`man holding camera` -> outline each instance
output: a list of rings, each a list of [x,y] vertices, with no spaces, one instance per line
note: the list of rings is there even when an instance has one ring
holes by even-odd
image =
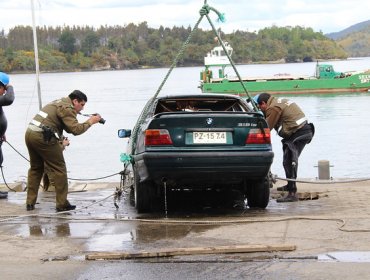
[[[26,209],[27,211],[34,210],[37,199],[40,182],[45,172],[53,185],[55,186],[56,198],[56,208],[57,212],[73,210],[77,207],[70,204],[67,199],[68,187],[67,171],[61,143],[64,139],[63,130],[74,135],[81,135],[93,125],[102,120],[100,114],[91,115],[89,119],[83,123],[79,123],[77,119],[77,115],[84,107],[87,100],[87,96],[79,90],[74,90],[69,96],[52,102],[43,107],[39,113],[37,113],[30,123],[25,134],[25,139],[30,159],[30,168],[28,172]]]

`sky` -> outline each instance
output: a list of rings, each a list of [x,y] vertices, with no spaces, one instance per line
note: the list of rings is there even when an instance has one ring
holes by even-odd
[[[0,30],[4,29],[6,34],[12,28],[19,25],[27,25],[32,26],[32,16],[31,3],[33,2],[35,14],[35,25],[40,26],[92,26],[97,28],[103,25],[112,26],[116,25],[124,26],[130,23],[138,24],[146,21],[149,27],[157,28],[160,26],[172,28],[174,26],[193,27],[199,18],[199,10],[204,5],[205,0],[0,0],[1,9],[0,24]],[[226,22],[216,22],[217,16],[213,11],[209,15],[216,28],[221,28],[222,32],[229,33],[239,30],[254,32],[267,27],[276,26],[280,27],[291,26],[309,27],[318,32],[328,33],[340,31],[359,22],[370,20],[370,1],[360,0],[246,0],[207,0],[208,5],[225,14]],[[205,30],[212,29],[205,17],[199,27]]]

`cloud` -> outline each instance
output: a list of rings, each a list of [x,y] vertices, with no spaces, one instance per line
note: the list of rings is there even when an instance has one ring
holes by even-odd
[[[370,1],[349,0],[324,1],[320,0],[236,0],[232,1],[218,0],[207,0],[208,4],[225,14],[226,22],[222,24],[216,22],[217,15],[211,11],[210,17],[217,28],[221,27],[223,31],[229,33],[236,30],[256,31],[273,25],[280,26],[296,26],[311,27],[316,31],[321,31],[325,33],[338,31],[362,21],[369,20]],[[176,26],[193,27],[199,17],[199,10],[204,5],[204,0],[116,0],[34,0],[36,20],[36,24],[40,26],[62,26],[66,25],[73,26],[92,26],[97,27],[102,26],[126,25],[130,23],[136,24],[146,21],[150,27],[158,28],[160,26],[171,27]],[[10,1],[0,0],[2,4],[2,28],[7,30],[18,25],[32,25],[31,10],[31,2],[26,0],[14,0]],[[199,26],[204,29],[211,29],[205,19]]]

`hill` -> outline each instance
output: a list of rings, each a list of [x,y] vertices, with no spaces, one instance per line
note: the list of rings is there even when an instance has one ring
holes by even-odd
[[[347,52],[350,57],[365,57],[370,56],[370,20],[361,22],[351,26],[339,32],[325,34],[325,36],[336,41],[336,43],[340,46]]]
[[[336,40],[340,40],[340,39],[352,34],[353,33],[361,32],[361,31],[365,30],[370,27],[370,20],[366,21],[364,21],[351,26],[341,31],[325,34],[325,36],[331,39]]]
[[[176,27],[170,28],[161,26],[157,29],[149,27],[146,21],[137,25],[132,23],[124,26],[101,26],[98,30],[91,27],[70,26],[60,27],[37,27],[40,71],[49,71],[101,70],[110,69],[131,69],[153,67],[169,67],[188,37],[192,33],[192,39],[186,47],[181,58],[178,62],[178,66],[198,66],[203,64],[204,57],[215,45],[214,32],[200,29],[193,30],[189,27]],[[222,32],[221,36],[234,47],[234,61],[239,64],[283,61],[288,62],[310,61],[348,58],[345,51],[333,41],[320,32],[315,32],[312,28],[296,27],[281,27],[273,26],[260,30],[256,33],[238,30],[228,35]],[[33,46],[33,29],[29,26],[16,26],[6,35],[0,32],[0,70],[7,72],[18,72],[31,71],[35,70]]]

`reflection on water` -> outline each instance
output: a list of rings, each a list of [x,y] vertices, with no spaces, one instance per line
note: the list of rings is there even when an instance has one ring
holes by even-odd
[[[199,225],[183,224],[185,225],[177,224],[164,224],[160,226],[157,224],[148,224],[142,223],[144,224],[139,224],[136,228],[134,232],[134,240],[139,242],[146,243],[160,240],[165,239],[165,240],[174,239],[172,240],[180,239],[185,237],[191,233],[200,233],[219,227],[219,225]],[[181,219],[178,220],[181,221]]]
[[[132,248],[133,233],[131,232],[126,232],[128,233],[116,234],[102,234],[96,235],[89,239],[86,245],[88,251],[103,251],[112,250],[110,251],[128,249]]]
[[[58,237],[64,237],[85,238],[90,236],[103,224],[99,223],[78,223],[71,221],[61,222],[57,220],[46,222],[46,220],[39,217],[37,221],[31,221],[28,223],[19,225],[15,229],[15,234],[19,235],[23,237],[28,237],[32,236],[37,237],[45,237],[49,238]]]
[[[170,244],[174,244],[183,239],[191,244],[193,235],[198,236],[202,233],[228,225],[237,225],[241,220],[279,218],[295,215],[317,215],[329,212],[332,206],[324,200],[301,201],[300,203],[278,203],[274,200],[270,201],[267,209],[250,209],[246,207],[235,206],[240,199],[234,192],[230,194],[210,193],[201,195],[197,192],[190,192],[179,199],[179,195],[170,196],[168,217],[162,212],[147,214],[138,214],[134,208],[129,202],[130,198],[126,197],[119,201],[119,209],[114,208],[112,201],[105,201],[101,204],[92,206],[88,211],[78,212],[58,218],[38,217],[31,217],[19,223],[2,225],[2,231],[10,235],[16,235],[27,238],[32,237],[43,239],[63,238],[67,237],[71,240],[83,243],[86,251],[143,250],[151,246],[166,246]],[[80,201],[82,207],[88,205],[105,191],[83,193],[85,199]],[[44,202],[40,205],[41,213],[50,207],[54,202]],[[204,246],[212,244],[212,240],[205,239],[201,241]],[[175,222],[169,224],[166,220]]]
[[[43,227],[42,225],[29,225],[29,235],[32,236],[39,236],[66,237],[71,235],[69,224],[70,223],[63,223],[61,224],[56,224],[52,226]]]
[[[42,236],[45,234],[42,231],[41,227],[38,225],[29,225],[29,235],[32,236]]]

